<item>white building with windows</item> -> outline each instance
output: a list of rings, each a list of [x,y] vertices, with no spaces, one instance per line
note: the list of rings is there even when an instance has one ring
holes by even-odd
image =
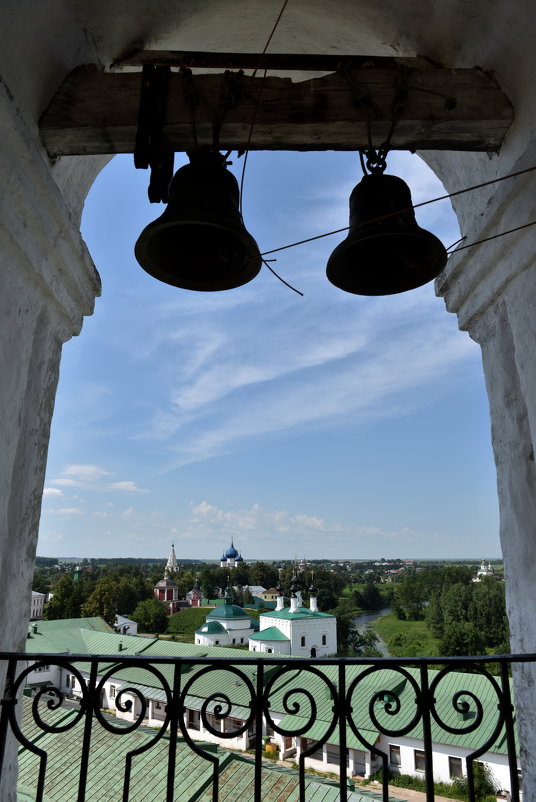
[[[419,670],[407,667],[403,674],[392,668],[380,669],[359,679],[363,666],[349,665],[345,669],[346,685],[354,723],[365,744],[356,735],[349,725],[346,730],[346,766],[348,776],[369,776],[381,767],[380,753],[385,754],[391,771],[424,777],[425,765],[422,721],[417,715],[408,735],[389,737],[380,733],[378,723],[385,729],[403,728],[411,723],[416,713],[415,688],[419,683]],[[263,733],[277,745],[279,758],[297,760],[306,750],[305,766],[325,772],[337,771],[341,759],[338,726],[332,730],[325,743],[321,743],[330,729],[333,718],[333,704],[328,683],[337,688],[338,666],[320,665],[315,674],[302,670],[285,674],[282,682],[274,684],[270,693],[270,713],[275,726],[287,731],[302,729],[303,735],[284,735],[275,731],[264,717],[262,725]],[[26,679],[26,686],[33,691],[54,687],[76,699],[82,695],[79,679],[71,670],[54,665],[53,653],[68,659],[67,642],[73,653],[130,655],[156,657],[206,656],[206,648],[148,638],[119,636],[100,618],[35,622],[28,627],[27,652],[43,652],[43,660],[36,663]],[[431,719],[433,776],[438,780],[446,782],[467,773],[466,758],[491,737],[500,713],[492,683],[482,674],[451,671],[434,688],[435,708],[440,720]],[[233,682],[224,666],[206,675],[202,666],[193,666],[186,674],[187,689],[184,714],[187,731],[193,739],[217,743],[227,748],[248,749],[253,745],[254,729],[249,727],[229,740],[223,736],[242,729],[251,713],[250,694],[246,684],[233,674]],[[101,688],[101,707],[112,711],[120,718],[134,722],[142,709],[140,694],[147,702],[144,724],[158,728],[165,719],[167,698],[161,687],[155,687],[155,675],[143,669],[119,667],[109,675]],[[478,759],[489,767],[498,788],[508,791],[510,786],[506,738],[503,731]],[[287,693],[299,694],[302,688],[313,695],[316,707],[314,718],[307,718],[310,711],[304,703],[296,712],[288,713]],[[206,722],[200,712],[206,699],[219,689],[230,699],[229,715],[222,717],[216,715],[217,698],[208,701]],[[482,702],[482,721],[472,732],[463,732],[476,716],[475,698]],[[452,705],[456,692],[469,702],[468,712],[462,713]],[[84,663],[75,666],[84,681],[89,680],[90,668]],[[236,666],[254,682],[256,668]],[[160,668],[172,686],[173,669],[168,665]],[[240,652],[222,649],[221,657],[240,658]],[[459,732],[452,734],[439,723],[441,719]],[[430,682],[439,673],[432,670],[428,673]],[[372,699],[375,721],[370,717]],[[273,654],[274,665],[278,665],[277,655]]]
[[[40,620],[43,616],[44,606],[46,598],[46,594],[32,590],[32,596],[30,616],[30,620]]]
[[[224,604],[216,607],[206,615],[205,623],[195,632],[195,644],[206,646],[222,646],[247,645],[254,631],[252,621],[245,611],[237,605],[232,604],[228,589],[224,598]]]
[[[323,657],[337,654],[337,628],[335,616],[318,611],[316,589],[312,584],[310,588],[310,604],[308,608],[301,606],[301,592],[293,589],[290,607],[285,609],[282,590],[278,588],[277,604],[275,610],[261,614],[259,618],[260,627],[259,632],[252,634],[249,640],[249,651],[285,654],[303,657]]]

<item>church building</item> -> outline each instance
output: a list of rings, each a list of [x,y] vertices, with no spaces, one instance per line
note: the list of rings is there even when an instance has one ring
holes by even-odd
[[[237,605],[232,604],[230,591],[228,588],[224,597],[224,604],[216,607],[206,615],[205,623],[195,632],[195,645],[220,646],[246,645],[254,631],[252,621],[245,611]]]
[[[168,615],[171,615],[179,610],[180,605],[179,600],[178,586],[174,581],[169,578],[167,567],[164,572],[164,578],[157,583],[154,588],[154,596],[166,605],[166,611]]]
[[[309,589],[310,597],[309,608],[303,607],[299,581],[295,580],[291,589],[290,607],[285,609],[282,589],[278,587],[276,610],[261,614],[259,618],[260,630],[249,638],[249,650],[268,653],[289,654],[302,657],[323,657],[337,654],[337,639],[336,616],[318,611],[317,600],[317,590],[313,583]]]
[[[231,545],[222,555],[220,559],[220,568],[235,568],[239,563],[243,562],[243,558],[241,554],[237,551],[232,540]]]

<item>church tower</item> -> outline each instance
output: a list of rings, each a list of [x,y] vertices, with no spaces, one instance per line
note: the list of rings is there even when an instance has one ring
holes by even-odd
[[[179,569],[179,565],[178,565],[174,548],[174,544],[172,542],[171,548],[165,568],[166,571],[171,572],[177,572]]]

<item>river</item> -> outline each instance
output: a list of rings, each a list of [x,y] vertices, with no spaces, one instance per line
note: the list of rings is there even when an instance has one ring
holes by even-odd
[[[374,631],[372,625],[374,621],[390,612],[390,608],[384,608],[384,609],[363,613],[357,616],[352,620],[359,630],[368,629]],[[376,646],[381,651],[383,656],[387,657],[391,656],[387,648],[387,643],[377,635],[378,639]]]

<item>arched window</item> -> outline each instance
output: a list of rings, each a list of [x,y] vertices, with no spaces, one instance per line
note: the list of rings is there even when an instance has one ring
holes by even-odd
[[[314,646],[311,650],[310,656],[313,658],[317,656],[317,651],[315,647]]]
[[[306,644],[306,640],[305,636],[301,636],[300,643],[301,641],[301,647],[305,647]]]
[[[327,637],[324,633],[324,635],[322,635],[322,644],[323,646],[327,645]]]

